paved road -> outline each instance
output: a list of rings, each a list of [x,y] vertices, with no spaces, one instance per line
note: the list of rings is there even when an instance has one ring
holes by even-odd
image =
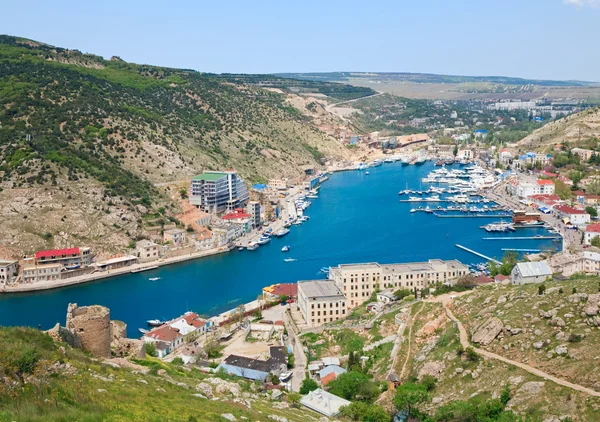
[[[506,358],[500,355],[478,348],[472,346],[469,340],[469,337],[465,328],[458,318],[453,313],[449,307],[453,301],[451,297],[447,295],[439,297],[437,301],[441,302],[449,318],[457,324],[460,334],[460,341],[463,348],[472,347],[475,352],[480,355],[489,358],[501,361],[508,364],[518,367],[532,374],[553,382],[559,385],[578,391],[582,392],[595,397],[600,397],[600,392],[591,389],[577,384],[575,384],[542,371],[526,364]]]

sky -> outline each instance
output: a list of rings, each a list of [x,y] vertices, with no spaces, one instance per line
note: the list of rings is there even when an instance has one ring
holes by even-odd
[[[414,72],[482,76],[506,76],[547,79],[600,81],[600,0],[366,0],[228,1],[137,1],[133,0],[75,1],[22,0],[3,3],[0,13],[0,33],[24,37],[109,58],[115,54],[126,61],[220,73],[262,73],[347,71]]]

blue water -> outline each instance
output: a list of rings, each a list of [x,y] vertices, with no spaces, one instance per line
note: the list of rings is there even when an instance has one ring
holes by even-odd
[[[320,190],[319,196],[305,212],[312,218],[301,226],[292,226],[290,233],[283,238],[278,238],[254,251],[238,251],[164,267],[154,270],[56,290],[23,294],[0,295],[0,325],[25,325],[49,328],[57,322],[64,324],[68,302],[75,302],[80,305],[99,304],[111,308],[111,318],[127,322],[129,336],[137,336],[137,328],[146,326],[145,320],[157,318],[174,318],[189,309],[205,315],[214,315],[256,298],[263,287],[274,283],[323,278],[318,272],[321,267],[347,263],[375,261],[382,263],[410,262],[434,258],[457,259],[467,264],[485,261],[454,246],[460,244],[489,256],[500,258],[504,253],[501,248],[519,248],[552,249],[557,245],[550,240],[484,241],[482,237],[493,236],[478,227],[498,219],[467,218],[455,219],[436,218],[433,214],[409,212],[411,208],[422,204],[400,203],[398,193],[408,184],[409,188],[419,189],[419,180],[434,168],[432,162],[419,166],[403,166],[399,163],[386,163],[369,170],[370,176],[358,170],[333,174]],[[501,236],[533,236],[546,233],[545,228],[519,229],[516,233]],[[281,253],[282,245],[291,245],[290,253]],[[295,262],[283,262],[286,257],[296,258]],[[150,282],[151,277],[160,277],[160,281]]]

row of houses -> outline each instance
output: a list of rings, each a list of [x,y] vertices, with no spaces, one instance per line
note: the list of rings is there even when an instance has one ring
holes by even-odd
[[[201,318],[196,313],[188,312],[180,317],[170,321],[145,333],[142,339],[145,343],[154,343],[159,358],[163,358],[170,353],[186,344],[191,342],[207,331],[210,326],[210,322]]]

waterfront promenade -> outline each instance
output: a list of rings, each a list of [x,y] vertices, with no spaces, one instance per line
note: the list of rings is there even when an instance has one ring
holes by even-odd
[[[145,263],[135,264],[118,269],[103,271],[97,271],[92,273],[63,280],[39,282],[28,284],[19,284],[12,286],[4,286],[0,289],[0,293],[20,293],[47,290],[76,285],[105,279],[143,271],[149,269],[182,262],[223,253],[230,251],[231,249],[227,247],[222,247],[218,248],[210,249],[170,258],[163,258],[159,260]]]

